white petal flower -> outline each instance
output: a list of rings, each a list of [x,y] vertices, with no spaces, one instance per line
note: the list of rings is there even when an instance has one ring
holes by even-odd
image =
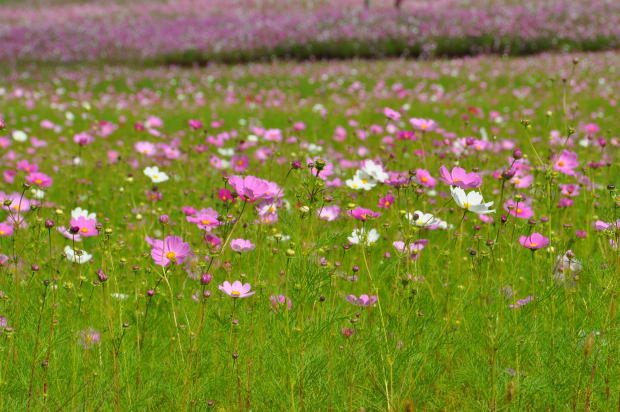
[[[362,228],[358,229],[354,229],[351,235],[347,238],[351,244],[357,244],[364,243],[368,246],[372,245],[378,240],[380,236],[377,230],[373,228],[368,233]]]
[[[493,205],[494,202],[489,202],[485,203],[482,196],[479,192],[475,191],[471,191],[467,193],[462,189],[458,187],[452,187],[450,188],[452,196],[457,205],[462,208],[477,214],[486,214],[493,213],[496,211],[488,209]]]
[[[16,130],[12,132],[12,139],[18,142],[25,142],[28,138],[27,134],[23,131],[19,130]]]
[[[150,178],[151,179],[153,183],[160,183],[169,180],[169,176],[164,172],[159,170],[160,169],[156,166],[152,166],[154,167],[146,167],[144,170],[144,174]]]
[[[83,250],[75,250],[70,246],[65,246],[64,252],[68,260],[75,263],[84,264],[92,259],[92,255]]]

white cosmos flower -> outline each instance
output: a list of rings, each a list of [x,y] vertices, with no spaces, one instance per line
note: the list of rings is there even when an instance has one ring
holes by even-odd
[[[218,153],[223,156],[232,157],[235,153],[235,149],[233,148],[218,148]]]
[[[369,159],[362,162],[361,171],[373,179],[377,181],[382,183],[389,179],[389,175],[386,173],[381,165]]]
[[[435,227],[443,229],[448,229],[448,223],[436,217],[430,213],[425,213],[421,211],[417,210],[413,213],[407,213],[405,216],[410,223],[418,227]]]
[[[74,209],[73,209],[71,213],[71,217],[74,219],[78,219],[79,217],[83,217],[90,220],[96,220],[96,213],[89,213],[89,211],[85,209],[79,207]]]
[[[479,192],[475,191],[471,191],[467,193],[461,188],[452,186],[450,189],[453,198],[459,207],[460,207],[477,214],[485,214],[494,213],[496,210],[490,210],[489,207],[492,206],[494,202],[489,202],[485,203],[482,196]]]
[[[32,196],[37,199],[43,199],[45,196],[45,192],[42,190],[36,188],[32,188],[31,191]]]
[[[156,166],[152,166],[154,167],[146,167],[143,172],[147,176],[151,179],[153,183],[160,183],[169,180],[169,176],[164,172],[159,170],[160,169]]]
[[[18,142],[25,142],[28,138],[27,134],[23,131],[19,130],[14,130],[12,133],[12,139]]]
[[[352,189],[357,190],[362,190],[362,189],[367,191],[372,189],[377,184],[375,180],[360,170],[358,170],[352,179],[345,180],[345,184]]]
[[[66,245],[64,249],[64,252],[68,260],[75,263],[84,264],[92,259],[92,255],[83,250],[75,250],[70,246]]]
[[[347,238],[351,244],[357,244],[364,243],[368,246],[372,245],[378,240],[380,236],[377,230],[373,228],[368,233],[362,227],[358,229],[354,229],[351,235]]]

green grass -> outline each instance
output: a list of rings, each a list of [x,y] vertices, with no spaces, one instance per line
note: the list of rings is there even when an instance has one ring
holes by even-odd
[[[618,148],[575,147],[582,165],[606,155],[612,166],[584,170],[600,187],[580,193],[571,208],[557,209],[558,185],[575,179],[546,170],[554,148],[547,143],[550,131],[575,128],[580,139],[583,123],[596,122],[608,140],[618,135],[617,106],[620,54],[579,54],[581,62],[573,68],[572,56],[549,55],[519,59],[483,58],[429,62],[401,60],[211,66],[203,69],[102,67],[22,67],[14,72],[5,70],[0,109],[8,126],[49,141],[50,146],[28,155],[25,144],[12,143],[17,160],[28,159],[55,179],[45,198],[51,204],[28,213],[28,226],[0,240],[0,253],[17,258],[0,267],[0,315],[7,318],[9,329],[0,332],[0,410],[256,410],[396,410],[461,411],[616,410],[619,401],[618,252],[608,245],[609,232],[594,232],[593,221],[618,218],[618,194],[605,188],[619,182]],[[385,132],[360,142],[346,122],[356,120],[362,128],[386,124],[381,108],[405,106],[404,117],[428,117],[459,137],[480,136],[480,127],[498,138],[513,138],[534,164],[535,185],[519,191],[534,197],[536,225],[512,217],[501,226],[500,183],[487,173],[480,191],[499,208],[493,225],[483,224],[473,215],[461,223],[462,213],[450,199],[416,193],[414,185],[394,192],[397,204],[366,225],[377,229],[383,237],[373,246],[344,248],[348,234],[360,224],[349,217],[326,223],[314,215],[328,193],[345,210],[350,203],[377,210],[377,199],[390,188],[379,185],[369,192],[325,188],[304,168],[289,172],[289,161],[311,156],[296,144],[280,144],[263,164],[251,158],[248,174],[278,182],[291,206],[273,226],[257,225],[253,208],[223,205],[215,194],[224,184],[221,173],[209,165],[214,149],[200,155],[191,148],[204,142],[205,133],[187,129],[188,119],[225,121],[220,131],[238,130],[237,142],[251,134],[247,124],[278,128],[307,142],[327,141],[322,157],[332,161],[328,146],[352,159],[360,159],[346,150],[364,145],[391,170],[427,169],[436,177],[439,166],[456,164],[454,156],[418,158],[413,153],[422,143],[398,141],[391,150],[380,141]],[[204,288],[175,264],[165,271],[170,287],[162,279],[162,268],[154,264],[144,235],[162,238],[162,232],[182,236],[200,256],[215,256],[209,298],[195,302],[191,295]],[[181,136],[180,150],[188,157],[159,165],[173,178],[157,185],[164,199],[151,203],[144,194],[153,186],[141,170],[156,163],[133,152],[136,141],[168,142],[134,130],[133,125],[150,115],[162,117],[166,136]],[[229,249],[213,254],[201,240],[201,232],[182,215],[181,206],[211,207],[242,219],[235,227],[230,220],[216,233],[253,240],[257,249],[239,256]],[[94,255],[92,262],[74,265],[60,254],[68,241],[52,229],[50,242],[44,223],[47,218],[67,226],[71,210],[77,206],[96,212],[102,233],[78,245]],[[117,123],[120,129],[82,149],[83,167],[70,166],[78,151],[71,138],[101,120]],[[454,230],[423,232],[405,222],[402,211],[429,210],[455,226]],[[459,164],[468,170],[492,171],[505,168],[508,153],[483,152],[460,159]],[[553,278],[554,258],[571,248],[584,267],[577,279],[560,282]],[[391,243],[397,239],[430,239],[417,261],[398,257]],[[216,288],[225,280],[240,280],[243,273],[256,295],[235,301]],[[533,254],[515,241],[532,230],[549,236],[552,245]],[[378,294],[380,304],[369,308],[351,306],[343,297],[349,294]],[[87,350],[78,344],[80,330],[99,330],[102,341]],[[283,293],[292,299],[293,310],[274,312],[267,297]],[[330,139],[338,125],[347,127],[349,139],[341,144]],[[58,133],[38,126],[44,118],[64,126]],[[543,138],[533,145],[546,164],[539,167],[527,135]],[[107,165],[106,151],[119,150],[123,161]],[[22,177],[11,184],[1,184],[4,192],[21,192]],[[514,311],[507,306],[529,295],[536,300]],[[305,121],[306,131],[293,132],[290,121]],[[170,215],[172,224],[162,227],[157,220],[162,212]],[[493,123],[488,116],[493,109],[501,114],[505,123]],[[431,133],[423,140],[426,150],[439,135]],[[96,270],[103,269],[110,280],[98,283]],[[575,228],[588,231],[587,239],[575,239]],[[398,83],[409,92],[400,96],[391,90]],[[341,335],[342,327],[356,330],[350,339]],[[355,168],[338,173],[343,180],[352,177]],[[319,103],[328,111],[324,118],[313,108]],[[75,116],[74,124],[64,124],[67,110]],[[528,89],[530,93],[519,99],[512,91]],[[205,97],[204,106],[194,102],[198,91]],[[207,270],[208,261],[200,259],[198,272]],[[473,116],[470,107],[480,108],[485,116]],[[504,200],[517,191],[507,184]],[[308,198],[308,190],[319,193],[317,202]],[[145,293],[159,284],[156,295],[149,298]],[[139,160],[139,167],[132,170],[127,160]],[[112,296],[115,292],[129,295],[123,301]],[[513,297],[505,297],[505,286],[511,286]],[[2,170],[14,168],[5,157]],[[530,120],[531,129],[522,127],[524,117]],[[441,182],[436,191],[450,192]]]

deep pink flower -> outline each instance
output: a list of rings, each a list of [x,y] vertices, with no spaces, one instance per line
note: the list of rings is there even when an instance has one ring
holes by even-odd
[[[546,247],[549,243],[549,239],[542,235],[534,231],[530,236],[521,236],[519,239],[519,243],[523,246],[529,249],[533,250],[537,250]]]
[[[171,262],[178,264],[176,265],[182,264],[185,258],[192,252],[189,244],[184,242],[182,238],[178,236],[167,236],[163,241],[159,239],[154,239],[147,236],[146,239],[147,243],[152,246],[151,255],[157,265],[162,266],[166,266]]]
[[[386,107],[383,110],[383,114],[389,119],[395,121],[396,121],[400,120],[401,116],[402,115],[398,112],[390,108]]]
[[[222,243],[222,239],[215,235],[207,233],[204,237],[204,240],[207,245],[213,248],[217,247]]]
[[[568,207],[572,206],[574,203],[573,199],[567,198],[560,198],[558,203],[557,206],[557,207],[561,208]]]
[[[251,241],[239,238],[240,239],[235,239],[231,240],[230,245],[231,249],[236,252],[242,253],[243,252],[247,252],[252,250],[256,247],[255,246]]]
[[[249,283],[243,284],[239,281],[234,281],[231,285],[228,281],[224,281],[223,284],[218,286],[219,290],[234,298],[245,298],[254,295],[255,291],[250,292],[251,286]]]
[[[243,172],[248,168],[249,160],[248,161],[248,156],[244,155],[236,155],[231,158],[231,166],[233,171],[238,173]]]
[[[218,198],[221,200],[225,202],[235,202],[236,200],[233,196],[231,191],[227,189],[223,188],[218,191]]]
[[[391,194],[387,194],[387,195],[383,197],[380,199],[379,200],[377,207],[382,208],[389,208],[394,202],[394,198]]]
[[[94,137],[93,137],[87,133],[83,132],[82,133],[76,134],[73,138],[74,142],[81,146],[85,146],[93,142],[94,141]]]
[[[188,123],[191,128],[195,130],[202,128],[203,125],[201,121],[197,120],[189,120]]]
[[[53,184],[53,179],[47,175],[43,173],[39,172],[35,172],[26,176],[25,180],[32,184],[34,184],[41,187],[49,187]]]
[[[560,184],[559,187],[561,190],[561,194],[565,196],[574,197],[580,194],[580,185],[574,184]]]
[[[371,296],[364,294],[358,298],[354,295],[346,295],[345,297],[348,302],[354,305],[359,306],[369,306],[375,304],[377,301],[377,296]]]
[[[381,213],[372,211],[373,210],[357,207],[353,209],[348,211],[347,213],[354,218],[358,220],[365,221],[366,221],[371,218],[376,218],[381,216]]]
[[[478,174],[473,172],[469,173],[466,172],[465,169],[458,167],[454,167],[450,173],[445,166],[441,166],[439,170],[441,175],[440,180],[449,185],[455,186],[459,187],[463,189],[468,189],[480,187],[482,184],[482,178]]]

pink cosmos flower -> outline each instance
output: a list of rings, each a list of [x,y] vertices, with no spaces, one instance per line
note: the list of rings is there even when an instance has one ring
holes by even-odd
[[[231,240],[230,245],[231,249],[236,252],[242,253],[243,252],[247,252],[252,250],[256,247],[255,246],[251,241],[239,238],[240,239],[235,239]]]
[[[340,206],[335,205],[331,205],[329,206],[325,206],[323,207],[317,212],[320,219],[328,221],[333,221],[337,219],[340,214],[341,210]]]
[[[267,200],[273,199],[277,196],[282,196],[280,189],[276,183],[267,181],[253,176],[240,177],[240,176],[235,175],[228,178],[228,182],[235,190],[240,198],[248,202],[253,202],[260,199]]]
[[[222,239],[215,235],[207,233],[206,235],[205,233],[204,239],[205,243],[212,248],[216,248],[217,247],[222,243]]]
[[[431,131],[435,129],[437,125],[437,123],[433,120],[429,119],[415,118],[411,118],[409,121],[412,126],[416,129],[424,131]]]
[[[19,193],[15,192],[7,195],[3,192],[0,192],[0,203],[2,206],[2,208],[13,213],[19,214],[30,211],[30,207],[31,203],[30,200],[24,197]],[[5,202],[10,204],[5,206]],[[9,203],[8,201],[12,201]]]
[[[389,208],[394,202],[394,198],[391,194],[387,194],[387,195],[383,197],[380,199],[379,200],[377,207],[382,208]]]
[[[238,173],[243,172],[248,168],[249,160],[248,161],[248,156],[244,155],[236,155],[231,158],[231,166],[233,171]]]
[[[465,169],[458,167],[454,167],[450,173],[445,166],[441,166],[439,170],[441,175],[440,180],[449,185],[455,186],[459,187],[463,189],[468,189],[480,187],[482,184],[482,178],[478,174],[473,172],[469,173],[466,172]]]
[[[41,187],[49,187],[53,184],[53,179],[45,174],[40,172],[35,172],[26,176],[25,180],[29,182],[29,183],[34,184]]]
[[[156,154],[157,150],[156,145],[150,142],[142,141],[134,144],[134,149],[138,152],[147,156],[153,156]]]
[[[178,236],[167,236],[164,240],[154,239],[147,236],[146,239],[147,243],[152,246],[151,255],[156,265],[162,266],[166,266],[171,262],[175,263],[178,265],[182,264],[185,258],[192,252],[189,244],[184,242],[182,238]]]
[[[81,146],[85,146],[93,142],[94,140],[94,136],[93,138],[90,134],[83,132],[82,133],[76,134],[73,138],[74,142]]]
[[[383,110],[383,114],[389,119],[395,121],[399,121],[401,117],[401,114],[398,112],[390,108],[386,107]]]
[[[197,120],[189,120],[188,123],[191,128],[195,130],[202,128],[203,125],[201,121]]]
[[[574,169],[579,166],[578,157],[577,153],[566,150],[563,150],[559,155],[555,155],[552,159],[553,165],[553,169],[567,175],[575,175]]]
[[[562,208],[569,207],[573,205],[574,204],[574,200],[569,198],[560,198],[558,203],[557,206],[557,207]]]
[[[231,191],[227,189],[223,188],[218,191],[218,198],[223,201],[225,202],[229,202],[233,203],[237,200],[233,196]]]
[[[234,298],[245,298],[254,295],[255,291],[250,292],[251,286],[249,283],[243,284],[239,281],[234,281],[232,284],[227,281],[224,281],[223,284],[218,286],[219,290]]]
[[[377,296],[371,296],[364,294],[358,298],[354,295],[346,295],[345,298],[348,302],[354,305],[359,306],[369,306],[375,304],[377,301]]]
[[[220,225],[220,223],[218,219],[219,213],[213,209],[209,208],[205,209],[204,208],[185,218],[189,223],[195,223],[200,229],[205,230],[209,232]]]
[[[580,185],[574,184],[560,184],[559,186],[562,195],[572,197],[579,195],[580,191]]]
[[[357,207],[353,209],[348,211],[347,213],[354,218],[358,220],[365,221],[366,221],[371,218],[376,218],[381,216],[381,213],[372,211],[373,210]]]
[[[72,218],[70,221],[72,227],[79,227],[79,232],[78,232],[81,237],[87,237],[96,236],[99,234],[97,228],[96,229],[97,221],[94,219],[89,219],[83,216],[76,218]]]
[[[79,337],[78,342],[84,349],[89,349],[99,343],[101,339],[100,333],[92,328],[87,328],[89,329],[84,330],[79,333]]]
[[[526,188],[530,186],[533,182],[535,178],[531,175],[515,175],[510,181],[515,187],[516,188]]]
[[[432,177],[428,171],[424,169],[417,169],[415,174],[416,180],[420,185],[431,188],[434,188],[436,184],[436,179]]]
[[[14,230],[12,225],[11,225],[6,222],[1,222],[0,225],[0,236],[10,236],[13,234]]]
[[[533,250],[537,250],[546,247],[549,243],[549,239],[539,233],[535,232],[528,236],[521,236],[519,239],[519,243],[523,246],[529,249]]]
[[[504,209],[511,215],[520,218],[527,219],[531,218],[534,214],[533,209],[528,205],[527,205],[525,201],[517,202],[510,198],[504,205]]]
[[[17,162],[17,166],[16,164],[17,169],[22,170],[28,173],[38,172],[38,165],[33,163],[32,164],[30,163],[26,160],[22,160]]]

